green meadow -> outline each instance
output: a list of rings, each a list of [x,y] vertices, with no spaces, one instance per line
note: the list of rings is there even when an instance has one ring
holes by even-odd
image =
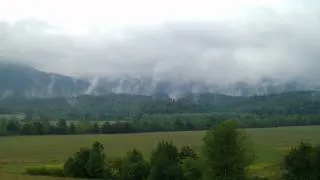
[[[176,146],[180,146],[188,144],[192,146],[198,153],[201,149],[202,143],[202,139],[205,133],[204,131],[189,132],[170,132],[152,133],[130,134],[102,135],[64,135],[60,136],[56,135],[52,136],[22,136],[0,137],[0,179],[18,179],[16,180],[25,179],[45,179],[52,180],[60,178],[42,177],[32,177],[23,175],[26,167],[37,165],[57,165],[61,164],[71,155],[82,147],[89,147],[94,141],[98,141],[104,144],[107,157],[121,157],[129,150],[136,147],[148,157],[153,149],[160,140],[172,140]],[[256,159],[254,164],[250,169],[253,173],[262,174],[269,176],[276,175],[279,171],[279,165],[284,154],[293,146],[302,141],[307,141],[313,144],[320,144],[320,126],[306,126],[304,127],[286,127],[258,129],[245,129],[248,135],[254,143],[254,147]]]

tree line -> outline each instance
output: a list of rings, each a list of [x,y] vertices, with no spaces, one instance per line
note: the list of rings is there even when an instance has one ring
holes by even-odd
[[[294,126],[320,125],[320,115],[279,115],[259,116],[254,114],[244,113],[214,113],[192,114],[187,113],[185,114],[161,115],[145,115],[133,121],[68,121],[64,119],[61,119],[57,121],[51,121],[46,118],[42,119],[34,120],[23,119],[25,120],[19,120],[15,118],[7,119],[4,118],[0,119],[0,135],[4,136],[7,135],[38,135],[71,134],[110,134],[127,133],[150,132],[173,131],[183,131],[206,130],[228,119],[234,119],[238,121],[241,128],[266,128],[271,127]]]
[[[94,96],[62,97],[42,99],[32,98],[27,99],[14,97],[7,98],[0,101],[0,114],[7,114],[24,113],[30,119],[34,120],[38,118],[46,117],[53,120],[62,119],[97,120],[134,120],[138,118],[142,115],[153,115],[162,114],[169,115],[185,113],[215,113],[220,112],[229,113],[233,112],[254,114],[259,116],[274,115],[320,115],[320,97],[318,92],[295,92],[272,95],[243,97],[237,97],[211,93],[193,94],[189,94],[179,99],[172,99],[166,95],[143,96],[141,95],[115,94],[111,94],[104,96]]]

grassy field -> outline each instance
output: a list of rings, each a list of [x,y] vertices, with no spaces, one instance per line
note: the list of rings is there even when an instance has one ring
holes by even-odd
[[[106,150],[107,156],[114,157],[123,156],[129,150],[133,148],[137,148],[143,152],[148,157],[159,140],[172,140],[178,146],[189,144],[199,152],[202,144],[202,139],[205,132],[201,131],[196,132],[175,132],[155,133],[133,134],[101,135],[78,135],[56,136],[33,136],[3,137],[0,138],[0,179],[36,179],[50,179],[54,180],[56,178],[30,177],[19,175],[24,171],[27,166],[38,164],[59,164],[65,161],[67,157],[71,155],[81,147],[90,146],[95,141],[99,141],[104,144]],[[256,161],[252,169],[258,171],[274,164],[279,164],[281,158],[289,149],[292,146],[303,140],[315,144],[320,143],[320,126],[313,126],[311,127],[292,127],[278,128],[256,129],[247,129],[247,132],[255,144]]]

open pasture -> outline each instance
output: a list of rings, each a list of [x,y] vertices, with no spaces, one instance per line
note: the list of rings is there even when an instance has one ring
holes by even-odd
[[[129,149],[136,148],[143,152],[147,159],[152,150],[160,140],[172,140],[178,147],[186,144],[190,145],[199,152],[201,149],[202,141],[205,131],[198,131],[192,132],[169,132],[153,133],[131,134],[99,135],[91,135],[33,136],[23,136],[1,137],[0,140],[0,178],[10,179],[27,179],[31,177],[18,175],[24,172],[25,167],[32,165],[43,164],[61,164],[71,155],[81,147],[90,146],[94,141],[98,141],[104,144],[107,157],[116,157],[123,156]],[[320,144],[320,126],[306,126],[304,127],[286,127],[276,128],[254,129],[246,129],[247,133],[254,143],[256,159],[253,169],[258,171],[260,167],[264,167],[270,165],[279,164],[283,155],[288,151],[290,147],[295,145],[301,141],[307,141],[313,144]],[[56,178],[47,178],[51,180]],[[38,179],[33,177],[30,179]]]

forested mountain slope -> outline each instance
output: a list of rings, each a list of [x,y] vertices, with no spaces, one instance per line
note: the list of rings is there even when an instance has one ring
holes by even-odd
[[[320,114],[320,93],[313,91],[308,91],[304,92],[294,92],[263,96],[241,97],[236,97],[210,93],[200,94],[190,94],[182,99],[174,100],[165,96],[149,96],[121,94],[110,94],[102,96],[82,96],[67,98],[63,97],[49,98],[35,98],[31,99],[27,98],[15,97],[7,98],[0,101],[0,113],[4,114],[17,113],[35,114],[53,117],[62,117],[77,118],[81,117],[92,118],[104,118],[127,117],[132,117],[141,114],[165,114],[188,113],[234,112],[245,112],[259,114]]]

